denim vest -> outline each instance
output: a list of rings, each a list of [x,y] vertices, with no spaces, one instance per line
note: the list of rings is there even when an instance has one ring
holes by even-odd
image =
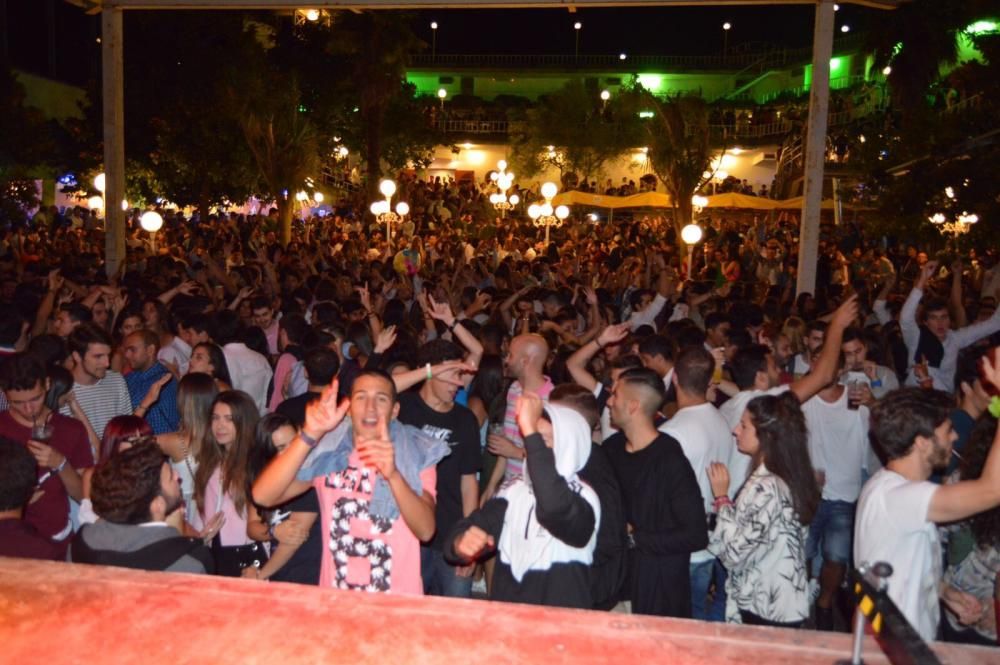
[[[395,466],[408,485],[418,496],[422,494],[421,471],[437,463],[451,452],[447,442],[435,438],[414,427],[393,420],[390,425],[390,437],[393,443]],[[354,449],[353,428],[348,417],[336,428],[322,437],[315,448],[310,452],[296,476],[297,480],[310,482],[319,477],[342,471],[347,468],[350,455]],[[386,479],[379,475],[374,486],[370,512],[377,517],[395,521],[400,515],[399,509]]]

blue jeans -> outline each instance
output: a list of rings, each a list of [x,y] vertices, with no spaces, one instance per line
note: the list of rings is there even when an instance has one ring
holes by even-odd
[[[459,598],[471,598],[472,576],[462,577],[456,574],[456,567],[446,562],[441,551],[429,547],[421,546],[421,573],[425,594],[429,595]]]
[[[706,561],[689,564],[692,598],[692,618],[702,620],[721,622],[725,620],[725,586],[726,572],[717,558]],[[714,578],[717,588],[710,604],[707,595]]]
[[[821,554],[823,560],[838,564],[849,565],[851,561],[855,511],[856,503],[832,500],[822,500],[810,526],[806,549],[807,560],[814,561],[814,571],[816,566],[815,559]]]

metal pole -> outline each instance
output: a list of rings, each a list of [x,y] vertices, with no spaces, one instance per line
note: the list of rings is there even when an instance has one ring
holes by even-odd
[[[115,274],[121,261],[125,260],[125,214],[120,205],[125,192],[124,117],[123,92],[123,10],[105,7],[102,11],[102,67],[105,186],[105,269],[109,276]]]
[[[693,250],[694,246],[689,244],[688,247],[688,264],[687,279],[690,280],[692,279],[693,263]]]
[[[822,196],[829,97],[830,60],[832,52],[834,21],[833,0],[819,0],[816,5],[810,102],[805,152],[804,191],[800,230],[797,287],[797,293],[814,292],[816,284],[816,272]]]

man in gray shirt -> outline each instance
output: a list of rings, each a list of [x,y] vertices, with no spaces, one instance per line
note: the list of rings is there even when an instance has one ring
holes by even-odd
[[[212,572],[211,554],[200,539],[183,538],[180,534],[184,513],[178,475],[151,436],[114,455],[98,467],[92,479],[91,497],[95,513],[101,518],[95,523],[84,526],[71,545],[71,559],[75,562],[174,572],[201,573]]]

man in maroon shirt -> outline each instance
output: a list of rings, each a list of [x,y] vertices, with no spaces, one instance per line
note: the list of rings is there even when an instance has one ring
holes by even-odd
[[[35,460],[29,452],[21,445],[0,437],[0,556],[56,560],[60,558],[60,547],[47,538],[41,535],[23,520],[24,507],[28,504],[35,490],[37,480]]]
[[[69,496],[79,502],[82,498],[82,482],[80,471],[94,465],[93,455],[85,429],[80,422],[52,411],[44,403],[48,382],[45,369],[39,360],[29,354],[19,353],[8,358],[0,368],[0,387],[6,394],[9,404],[9,410],[0,414],[0,435],[24,446],[34,457],[38,467],[37,474],[38,495],[27,507],[24,514],[25,521],[59,546],[63,556],[72,530],[69,515]],[[39,431],[44,424],[50,425],[45,433]],[[46,433],[49,441],[41,440]]]

